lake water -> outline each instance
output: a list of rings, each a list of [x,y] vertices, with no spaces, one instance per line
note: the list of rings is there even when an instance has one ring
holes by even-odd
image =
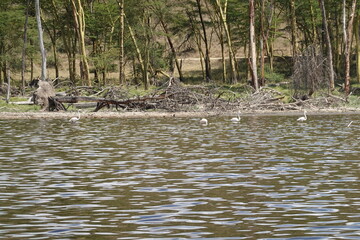
[[[305,123],[296,122],[297,116],[244,116],[239,124],[234,124],[224,117],[209,117],[209,126],[200,126],[197,118],[110,119],[83,119],[75,125],[63,120],[0,120],[0,239],[226,239],[360,239],[360,115],[311,115]],[[348,127],[349,121],[355,121]]]

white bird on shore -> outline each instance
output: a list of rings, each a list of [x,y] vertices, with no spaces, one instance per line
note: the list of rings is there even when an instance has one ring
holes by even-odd
[[[235,123],[238,122],[240,122],[240,118],[241,120],[240,116],[240,112],[238,112],[237,117],[235,117],[231,118],[231,121]]]
[[[208,120],[204,118],[203,117],[200,121],[200,124],[204,125],[208,125]]]
[[[78,117],[72,117],[69,121],[69,122],[74,123],[80,120],[80,109],[78,112]]]
[[[307,116],[306,113],[307,113],[305,109],[304,112],[304,116],[298,118],[297,121],[301,121],[302,122],[307,120]]]

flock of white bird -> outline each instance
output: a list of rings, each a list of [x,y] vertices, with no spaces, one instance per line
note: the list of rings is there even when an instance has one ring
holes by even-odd
[[[78,122],[80,119],[80,110],[78,111],[78,115],[77,117],[73,117],[69,119],[69,122],[74,123]],[[240,116],[240,112],[238,112],[237,117],[230,118],[231,122],[236,123],[240,122],[241,118]],[[306,116],[307,111],[305,109],[304,112],[304,116],[298,118],[297,121],[302,122],[306,121],[307,119],[307,114]],[[205,126],[208,125],[208,120],[206,118],[202,118],[201,120],[200,118],[200,124]],[[350,127],[353,122],[352,120],[347,126],[348,127]]]
[[[240,116],[240,112],[238,112],[237,117],[234,117],[230,119],[232,123],[233,122],[236,123],[240,122],[241,118]],[[304,112],[304,116],[298,118],[297,121],[302,122],[306,121],[307,119],[307,114],[306,116],[307,111],[305,109]],[[208,125],[208,120],[206,118],[202,118],[201,120],[200,118],[200,124],[204,125]],[[350,122],[349,126],[351,124]]]

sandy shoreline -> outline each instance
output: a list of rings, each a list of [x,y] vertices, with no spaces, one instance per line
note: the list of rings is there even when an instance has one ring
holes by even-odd
[[[234,112],[154,112],[112,112],[82,112],[81,115],[82,118],[162,118],[185,117],[200,117],[223,116],[230,116],[237,114]],[[64,119],[73,117],[77,116],[77,112],[39,112],[0,112],[0,119]],[[311,110],[307,110],[308,115],[323,115],[346,114],[360,114],[360,109],[350,108],[344,109],[329,109]],[[242,111],[241,114],[243,116],[251,116],[255,115],[259,116],[284,115],[298,115],[302,114],[302,111],[265,111],[263,110],[259,111],[253,110],[255,111]]]

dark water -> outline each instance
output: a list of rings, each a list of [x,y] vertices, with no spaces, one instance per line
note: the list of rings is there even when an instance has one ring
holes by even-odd
[[[197,118],[151,119],[105,119],[99,120],[85,119],[73,125],[64,120],[22,120],[0,121],[0,239],[230,239],[360,239],[360,144],[360,115],[330,115],[326,116],[310,116],[306,123],[298,123],[295,116],[244,116],[239,124],[230,123],[229,118],[209,118],[209,126],[200,126]],[[350,121],[354,121],[349,129],[347,125]]]

